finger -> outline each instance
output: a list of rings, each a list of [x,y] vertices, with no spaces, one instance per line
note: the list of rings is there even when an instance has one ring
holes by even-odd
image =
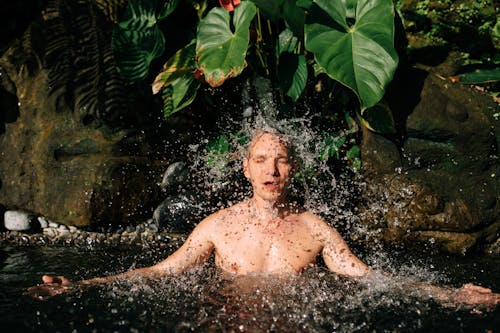
[[[465,289],[470,291],[474,291],[482,293],[491,293],[492,291],[491,289],[475,285],[471,284],[466,284],[462,287]]]

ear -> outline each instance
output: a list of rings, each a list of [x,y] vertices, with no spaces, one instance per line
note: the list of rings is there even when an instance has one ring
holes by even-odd
[[[248,158],[245,157],[243,160],[243,170],[244,174],[247,179],[250,179],[250,176],[248,170]]]

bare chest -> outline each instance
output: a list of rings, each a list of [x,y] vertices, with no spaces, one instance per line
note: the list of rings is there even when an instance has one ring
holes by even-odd
[[[246,274],[254,272],[263,273],[298,273],[310,264],[315,262],[318,254],[321,250],[321,244],[315,240],[306,227],[300,223],[288,226],[269,229],[249,226],[242,228],[228,229],[215,245],[216,264],[224,270],[236,274]]]

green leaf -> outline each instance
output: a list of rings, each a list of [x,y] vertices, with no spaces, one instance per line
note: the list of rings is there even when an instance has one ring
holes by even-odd
[[[293,32],[295,36],[302,40],[304,35],[305,13],[303,9],[297,6],[296,0],[284,0],[282,8],[283,17],[287,25]]]
[[[346,136],[341,136],[337,133],[334,132],[325,136],[322,149],[320,151],[320,160],[325,161],[334,156],[339,159],[339,153],[340,149],[345,143],[347,139]]]
[[[222,134],[222,135],[208,143],[206,148],[207,154],[207,163],[211,169],[219,172],[224,170],[229,162],[229,141],[226,135]]]
[[[259,9],[263,16],[268,19],[272,21],[276,21],[280,18],[281,14],[281,7],[284,0],[251,0]]]
[[[168,16],[177,8],[179,1],[180,0],[164,0],[165,2],[158,16],[158,20],[162,20]]]
[[[349,159],[359,158],[360,156],[360,150],[359,146],[355,145],[354,144],[346,153],[346,157]]]
[[[112,45],[114,52],[117,70],[122,77],[130,81],[137,81],[146,77],[149,73],[149,65],[155,58],[163,54],[165,47],[165,38],[162,32],[157,25],[156,0],[130,0],[125,12],[124,19],[115,26],[112,33]]]
[[[298,99],[302,93],[306,85],[308,73],[307,70],[306,60],[304,55],[290,54],[292,53],[285,52],[279,57],[278,74],[281,89],[294,101]]]
[[[123,29],[129,30],[142,31],[146,30],[155,26],[157,22],[157,16],[156,12],[157,0],[130,0],[126,8],[123,20],[118,23],[118,26]]]
[[[298,38],[294,36],[293,32],[289,29],[284,29],[286,30],[282,31],[278,37],[278,42],[276,45],[276,56],[278,57],[284,52],[286,52],[293,53],[298,43]]]
[[[353,0],[347,1],[315,0],[310,9],[305,27],[305,43],[306,49],[314,53],[316,62],[323,68],[331,78],[340,82],[355,92],[360,101],[362,109],[371,107],[381,100],[389,83],[392,79],[397,66],[398,57],[394,47],[394,8],[392,0]]]
[[[142,31],[138,31],[123,29],[116,25],[112,35],[112,44],[118,73],[124,78],[130,81],[138,81],[148,76],[150,63],[157,57],[163,54],[165,45],[165,38],[162,32],[155,26]]]
[[[301,55],[293,54],[298,44],[298,39],[291,30],[287,28],[279,35],[276,45],[276,54],[278,57],[278,76],[281,89],[294,101],[298,99],[304,90],[307,80],[307,66],[305,56]]]
[[[176,79],[172,84],[167,87],[163,88],[164,113],[164,117],[167,118],[176,112],[186,107],[192,103],[196,96],[200,83],[190,74],[184,75]]]
[[[391,111],[387,104],[381,102],[374,106],[364,110],[359,118],[361,122],[365,127],[374,132],[390,134],[396,132],[395,127],[394,119]]]
[[[296,3],[296,5],[300,7],[305,9],[309,9],[312,5],[313,0],[297,0]]]
[[[232,26],[234,26],[234,33],[231,29],[230,18],[230,14],[226,9],[219,7],[214,7],[200,23],[198,28],[196,52],[198,59],[198,68],[204,75],[207,82],[213,87],[219,87],[226,79],[239,75],[243,70],[246,65],[245,59],[249,41],[249,25],[256,13],[256,7],[252,2],[246,1],[241,3],[235,8],[232,20]]]
[[[163,66],[162,70],[156,77],[153,83],[153,94],[156,94],[163,87],[165,87],[173,83],[178,78],[187,74],[192,74],[195,68],[195,51],[196,41],[192,40],[189,44],[175,53]]]
[[[496,82],[500,81],[500,67],[496,67],[489,69],[477,69],[473,71],[465,73],[458,75],[460,81],[458,82],[465,84],[480,84],[487,83]]]

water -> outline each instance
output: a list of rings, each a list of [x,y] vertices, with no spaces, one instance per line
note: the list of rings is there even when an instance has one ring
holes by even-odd
[[[256,99],[262,105],[244,107],[244,122],[237,127],[248,135],[254,127],[277,125],[293,141],[302,160],[303,174],[309,170],[307,182],[296,181],[292,183],[291,196],[305,194],[303,205],[337,227],[353,246],[354,252],[371,266],[395,274],[393,280],[356,282],[330,273],[322,265],[308,270],[300,276],[287,279],[257,276],[228,279],[215,268],[213,262],[180,275],[161,279],[131,283],[126,281],[80,290],[41,301],[22,295],[27,288],[39,283],[42,274],[64,275],[75,280],[113,274],[156,263],[173,252],[174,248],[111,248],[25,247],[1,246],[0,295],[0,320],[2,332],[312,332],[495,332],[500,326],[500,309],[491,310],[443,307],[432,300],[415,295],[414,289],[402,286],[401,281],[408,278],[457,287],[470,282],[489,287],[500,293],[500,256],[453,257],[431,252],[394,251],[364,240],[370,239],[370,232],[360,224],[356,203],[361,184],[354,173],[333,173],[339,161],[323,160],[319,158],[324,151],[322,134],[311,125],[312,117],[274,121],[276,107],[265,97]],[[241,161],[244,145],[237,144],[221,158],[226,164],[218,170],[207,168],[206,138],[189,148],[191,178],[183,189],[187,193],[192,190],[200,205],[200,209],[206,216],[208,206],[215,210],[239,201],[252,194],[249,185],[242,175]],[[362,248],[353,243],[370,244],[371,248]],[[243,95],[243,105],[251,97]],[[245,118],[252,118],[249,124]]]
[[[166,257],[173,249],[160,248],[144,249],[132,248],[84,249],[60,247],[21,247],[3,246],[0,251],[1,264],[0,277],[0,320],[3,332],[257,332],[495,332],[500,326],[500,309],[471,313],[471,309],[443,307],[431,300],[412,295],[412,291],[399,287],[397,281],[359,283],[334,275],[321,266],[308,270],[301,276],[285,279],[258,277],[249,277],[232,280],[221,275],[210,261],[204,266],[174,277],[133,283],[123,282],[91,288],[41,301],[22,295],[25,289],[39,282],[42,274],[62,274],[75,279],[104,275],[152,264]],[[500,257],[454,257],[429,253],[411,253],[407,251],[387,253],[380,252],[362,258],[388,271],[399,272],[396,280],[404,276],[414,277],[435,283],[457,286],[470,282],[490,287],[495,291],[500,291]]]

